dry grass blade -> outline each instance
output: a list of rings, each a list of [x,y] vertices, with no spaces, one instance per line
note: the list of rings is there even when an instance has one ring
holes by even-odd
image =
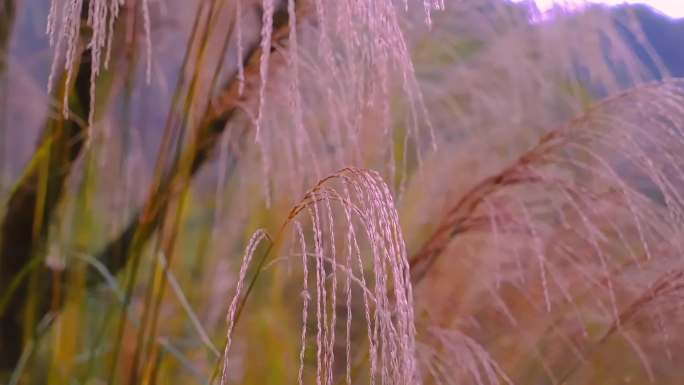
[[[0,312],[2,323],[0,341],[0,368],[13,367],[21,352],[23,330],[21,314],[28,310],[23,308],[31,290],[37,290],[45,301],[34,310],[39,316],[45,314],[50,294],[49,272],[42,267],[42,246],[47,234],[48,226],[60,198],[64,183],[81,151],[87,138],[87,132],[85,124],[89,110],[90,74],[90,65],[86,62],[79,66],[74,92],[69,92],[72,112],[67,120],[58,115],[48,118],[40,143],[32,160],[17,183],[9,199],[6,212],[2,222],[0,253],[0,290],[2,297]],[[39,261],[37,265],[31,262],[35,259]],[[40,281],[41,288],[36,287]]]
[[[163,147],[158,158],[158,174],[139,215],[135,217],[119,236],[113,239],[98,256],[113,274],[128,265],[132,265],[128,280],[125,306],[129,305],[140,264],[140,257],[143,247],[159,227],[165,229],[158,246],[171,260],[183,201],[193,178],[219,143],[221,134],[238,109],[238,100],[244,101],[254,96],[250,90],[242,95],[237,91],[242,80],[236,73],[227,82],[222,91],[208,105],[203,119],[194,130],[184,148],[179,150],[169,169],[164,169],[167,155]],[[131,373],[133,381],[146,370],[147,355],[152,354],[152,342],[156,336],[159,312],[166,283],[166,276],[162,276],[156,289],[148,288],[145,310],[143,314],[143,328],[139,329]],[[254,72],[260,72],[262,50],[255,45],[247,56],[244,71],[248,83],[257,82],[262,78],[253,79]],[[272,27],[278,32],[270,36],[276,45],[287,35],[289,27],[286,12],[281,10],[278,18],[274,19]],[[181,123],[181,131],[192,124],[188,122],[189,105],[193,102],[198,80],[196,76],[191,79],[185,100],[184,116]],[[196,60],[201,62],[206,45],[206,40],[212,31],[212,25],[199,29],[200,45]],[[210,24],[220,12],[221,7],[212,2],[207,16]],[[118,328],[119,340],[125,332],[123,316]],[[233,32],[230,27],[223,45],[225,49]],[[170,133],[174,122],[165,128],[165,136]],[[116,359],[112,367],[111,378],[115,376]],[[199,8],[196,23],[200,21],[203,13]],[[117,344],[115,358],[119,356],[120,344]],[[173,119],[174,111],[173,106],[168,119]],[[246,125],[242,130],[242,136],[248,131]],[[273,59],[282,59],[279,53]],[[219,60],[218,71],[223,61]],[[232,97],[236,99],[225,100]]]
[[[0,286],[2,293],[0,300],[0,314],[2,321],[0,340],[0,368],[12,367],[20,353],[22,335],[32,335],[30,329],[45,315],[50,306],[60,306],[60,292],[53,287],[62,278],[59,272],[44,268],[45,242],[49,226],[61,197],[65,182],[85,146],[89,136],[88,123],[93,107],[92,98],[95,81],[91,59],[91,48],[82,49],[78,59],[73,62],[74,78],[71,83],[65,73],[54,95],[56,101],[64,100],[68,102],[70,112],[64,117],[59,106],[53,106],[48,116],[35,153],[14,188],[9,198],[0,236]],[[121,40],[113,44],[117,51],[121,50]],[[41,298],[37,303],[25,300],[32,297]],[[25,325],[21,325],[22,314],[26,314]],[[122,28],[118,22],[116,28]]]
[[[238,111],[244,100],[254,97],[254,93],[249,91],[241,95],[239,91],[241,80],[236,73],[226,83],[222,90],[210,103],[202,121],[195,132],[193,140],[180,156],[180,164],[189,164],[189,178],[177,167],[166,172],[157,186],[149,195],[138,215],[131,221],[117,237],[104,246],[98,256],[111,272],[116,272],[123,268],[132,255],[139,252],[156,230],[171,199],[188,185],[191,179],[209,159],[211,154],[220,143],[220,138],[226,127]],[[259,81],[261,49],[255,44],[247,54],[244,67],[245,80],[252,90]],[[274,46],[285,45],[289,29],[286,13],[281,10],[274,26],[272,38]],[[244,141],[244,137],[248,131],[248,126],[241,126],[235,137],[235,145]],[[271,60],[275,63],[281,61],[282,52],[275,52]],[[231,156],[228,163],[233,164],[237,161],[236,156]]]

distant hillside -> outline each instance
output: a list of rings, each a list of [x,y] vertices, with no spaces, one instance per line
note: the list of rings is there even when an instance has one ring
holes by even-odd
[[[648,41],[657,54],[658,54],[672,76],[680,77],[684,77],[684,19],[673,19],[645,5],[627,5],[614,8],[618,20],[624,20],[625,15],[629,12],[633,12],[636,16],[640,23]],[[649,67],[655,70],[655,66],[649,58],[643,47],[638,44],[632,35],[627,38],[633,42],[636,52],[645,62]]]

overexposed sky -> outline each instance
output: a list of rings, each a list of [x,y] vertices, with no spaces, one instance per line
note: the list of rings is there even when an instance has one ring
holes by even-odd
[[[636,4],[637,3],[650,5],[663,13],[673,17],[684,17],[684,0],[534,0],[542,11],[551,7],[555,3],[570,6],[580,5],[588,3],[599,3],[613,5],[628,3]]]

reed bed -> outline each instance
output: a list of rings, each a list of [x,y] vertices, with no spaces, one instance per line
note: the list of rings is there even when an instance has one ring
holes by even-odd
[[[0,133],[0,384],[296,383],[301,384],[572,384],[679,383],[682,350],[684,177],[684,81],[672,77],[644,34],[636,8],[615,9],[597,6],[570,12],[559,7],[542,19],[533,4],[494,0],[444,1],[212,0],[79,0],[40,2],[6,0],[0,12],[0,84],[5,115]],[[44,20],[36,38],[33,20]]]

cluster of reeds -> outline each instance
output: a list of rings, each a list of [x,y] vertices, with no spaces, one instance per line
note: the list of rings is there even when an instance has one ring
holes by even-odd
[[[53,0],[45,17],[53,59],[41,61],[48,77],[44,120],[22,129],[23,119],[8,119],[0,138],[2,221],[0,237],[0,383],[156,383],[479,384],[676,383],[682,347],[684,176],[684,83],[668,76],[633,17],[598,7],[539,21],[532,6],[495,0],[398,2],[387,0],[215,0],[154,2],[150,0]],[[0,28],[0,72],[20,71],[5,51],[11,36],[21,45],[21,33],[10,35],[16,3],[6,0]],[[6,146],[26,131],[40,139],[32,152]],[[27,86],[5,83],[3,93]],[[6,105],[21,116],[17,100]],[[18,159],[33,154],[22,170]],[[631,44],[641,44],[640,57]]]

